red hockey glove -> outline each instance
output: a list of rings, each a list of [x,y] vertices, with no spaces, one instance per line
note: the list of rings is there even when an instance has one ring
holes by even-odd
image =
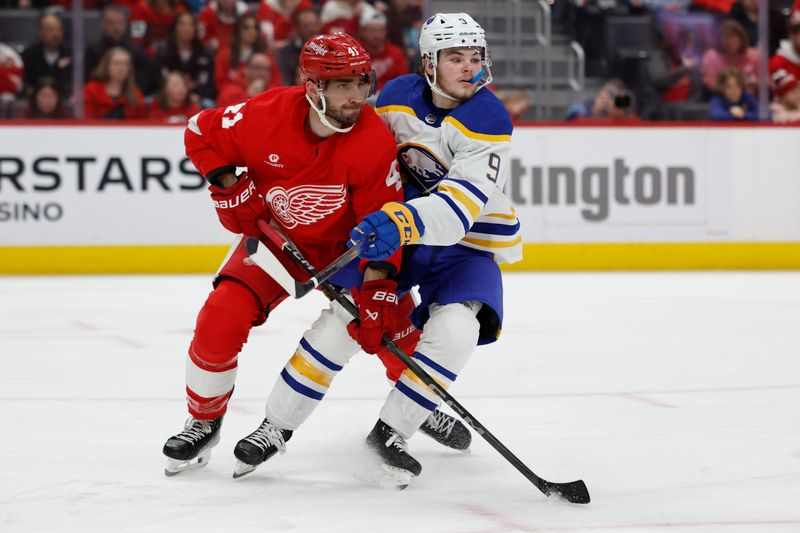
[[[398,326],[398,309],[397,282],[390,279],[380,279],[364,282],[356,297],[359,305],[360,320],[351,322],[347,328],[349,333],[361,346],[366,353],[377,353],[381,348],[381,340],[384,333],[392,337]]]
[[[225,228],[234,233],[242,233],[249,236],[256,236],[260,234],[256,224],[256,219],[269,217],[263,198],[258,192],[254,183],[247,174],[243,174],[235,184],[225,189],[212,185],[209,188],[214,205],[221,223]]]

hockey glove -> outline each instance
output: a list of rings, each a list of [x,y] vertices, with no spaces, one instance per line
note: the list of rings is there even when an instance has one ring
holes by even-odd
[[[209,186],[211,197],[221,223],[225,228],[234,233],[240,233],[250,236],[258,236],[260,232],[256,225],[256,220],[260,218],[268,218],[268,212],[262,196],[258,192],[254,183],[247,174],[243,174],[235,184],[224,189],[214,185]]]
[[[425,228],[415,208],[407,203],[390,202],[384,205],[381,210],[368,215],[350,232],[350,239],[353,244],[366,238],[372,239],[368,245],[362,248],[360,257],[370,260],[380,260],[385,259],[394,254],[401,245],[412,244],[420,239],[424,232]]]
[[[381,349],[381,340],[384,333],[392,337],[398,327],[398,307],[397,282],[390,279],[379,279],[364,282],[360,290],[355,295],[359,306],[360,320],[349,323],[347,327],[349,333],[361,346],[365,352],[375,354]]]

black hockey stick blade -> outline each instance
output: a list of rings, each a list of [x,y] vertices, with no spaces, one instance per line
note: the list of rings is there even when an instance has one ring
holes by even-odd
[[[548,482],[543,480],[543,487],[539,487],[546,496],[556,495],[565,500],[571,503],[582,504],[588,504],[591,500],[588,490],[583,480],[579,480],[566,483],[558,483]]]

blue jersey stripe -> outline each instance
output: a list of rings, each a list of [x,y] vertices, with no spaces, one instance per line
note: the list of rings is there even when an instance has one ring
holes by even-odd
[[[319,401],[323,399],[324,395],[321,393],[304,385],[293,378],[285,368],[281,372],[281,376],[284,380],[292,389],[301,394],[308,397]]]
[[[419,352],[414,352],[413,357],[417,359],[447,378],[451,381],[455,381],[458,375],[450,371],[434,361],[423,354]]]
[[[326,358],[320,353],[313,348],[311,346],[306,340],[305,338],[301,338],[300,343],[301,347],[302,347],[319,362],[327,368],[336,372],[341,371],[343,367],[336,364]]]
[[[395,388],[410,398],[424,408],[432,411],[436,409],[437,405],[398,380],[395,385]]]
[[[488,198],[476,187],[468,181],[451,178],[446,178],[441,181],[450,181],[456,183],[460,185],[472,193],[476,197],[484,204],[488,202]]]
[[[461,210],[457,206],[452,199],[445,195],[437,192],[432,194],[443,199],[451,208],[457,215],[461,222],[465,232],[469,230],[469,222],[467,218],[463,214]]]
[[[472,232],[497,235],[510,236],[516,235],[521,227],[518,221],[514,226],[481,222],[473,224],[469,231]]]

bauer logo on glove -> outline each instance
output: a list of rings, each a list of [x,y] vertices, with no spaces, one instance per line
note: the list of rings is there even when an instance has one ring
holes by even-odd
[[[230,209],[235,208],[247,202],[250,198],[256,194],[255,182],[249,181],[247,187],[238,195],[236,197],[219,201],[214,201],[214,207],[218,209]]]

